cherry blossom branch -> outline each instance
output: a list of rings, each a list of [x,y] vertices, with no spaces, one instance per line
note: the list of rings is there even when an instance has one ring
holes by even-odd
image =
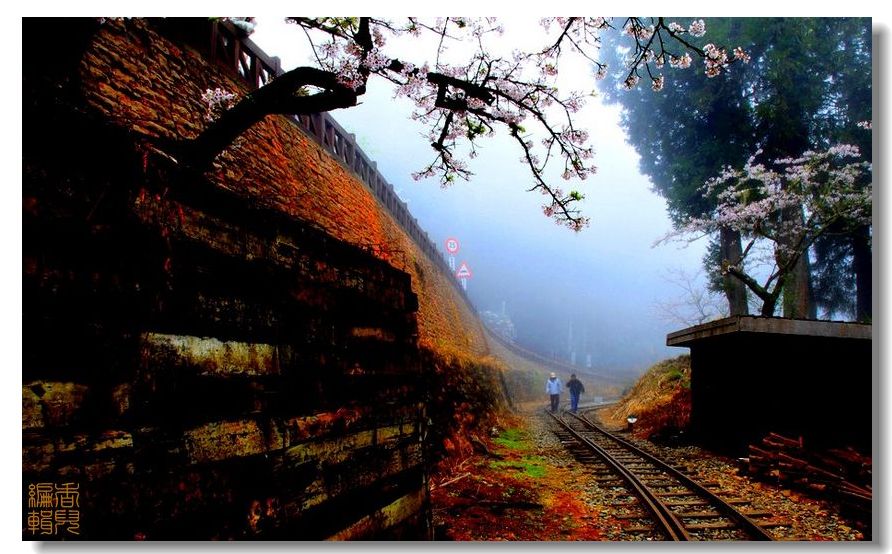
[[[559,213],[558,218],[575,231],[579,231],[589,224],[589,219],[579,216],[579,210],[568,208],[572,202],[580,201],[585,197],[574,190],[566,198],[560,189],[552,189],[542,177],[541,172],[536,165],[535,156],[531,153],[527,143],[519,134],[520,128],[513,124],[511,134],[521,146],[527,164],[530,168],[536,183],[529,191],[540,189],[543,193],[551,198],[551,204],[543,206],[543,211],[547,217],[555,217],[555,213]]]
[[[687,34],[693,37],[699,37],[705,35],[705,24],[702,19],[694,21],[687,28],[675,22],[666,23],[665,18],[660,17],[651,25],[645,26],[639,18],[628,18],[624,26],[625,33],[635,39],[635,52],[628,66],[628,72],[624,81],[624,88],[629,89],[634,88],[640,80],[639,72],[642,65],[652,82],[653,91],[659,91],[663,88],[664,79],[662,75],[654,77],[650,67],[652,60],[658,69],[662,69],[668,55],[670,66],[683,69],[689,67],[691,59],[687,51],[681,56],[676,56],[667,50],[663,35],[664,31],[673,41],[682,45],[684,50],[693,52],[704,59],[705,72],[708,77],[715,77],[735,62],[749,63],[750,56],[739,46],[734,49],[733,56],[729,59],[726,50],[710,43],[701,48],[686,39],[683,35]],[[655,39],[659,45],[659,52],[654,50]]]
[[[572,205],[584,197],[576,190],[567,195],[545,181],[545,169],[556,158],[563,158],[563,179],[584,179],[597,170],[589,161],[593,155],[587,132],[577,126],[573,116],[585,102],[581,93],[559,95],[556,82],[561,55],[578,54],[598,68],[596,78],[604,78],[607,67],[595,56],[603,30],[616,29],[608,18],[555,18],[542,21],[546,28],[556,21],[559,34],[538,51],[511,54],[507,59],[491,55],[483,38],[502,29],[494,19],[441,18],[432,23],[409,17],[404,25],[370,17],[287,18],[299,27],[308,41],[316,67],[297,68],[279,77],[245,98],[210,124],[200,136],[182,150],[196,167],[206,168],[220,151],[251,125],[269,113],[314,113],[355,105],[373,75],[395,84],[395,95],[409,98],[416,105],[412,117],[426,125],[436,158],[413,177],[440,177],[441,185],[448,185],[457,177],[468,179],[472,174],[456,151],[465,143],[470,149],[470,157],[476,156],[478,140],[504,126],[521,146],[523,163],[530,168],[535,183],[532,190],[540,189],[551,201],[542,210],[557,222],[579,230],[587,222]],[[705,34],[704,21],[695,21],[686,27],[657,18],[647,27],[640,18],[628,18],[622,27],[634,38],[635,52],[626,81],[630,88],[637,80],[639,70],[650,78],[656,91],[662,88],[663,76],[652,73],[651,62],[658,70],[667,59],[672,67],[684,68],[690,65],[689,50],[706,59],[707,71],[730,64],[723,50],[710,45],[699,48],[686,38]],[[407,34],[431,33],[436,40],[432,67],[385,55],[386,36]],[[455,66],[446,59],[447,41],[462,40],[472,36],[474,52]],[[668,42],[683,46],[685,53],[678,57],[667,53]],[[526,120],[534,127],[530,132],[524,128]],[[534,133],[539,133],[539,143],[533,144]]]
[[[568,41],[576,52],[583,56],[586,60],[600,67],[605,66],[587,51],[580,41],[590,42],[591,47],[597,49],[601,43],[597,33],[602,30],[609,28],[613,28],[608,19],[603,17],[590,18],[572,17],[567,18],[557,17],[544,19],[541,23],[547,30],[554,21],[561,27],[562,31],[554,43],[531,56],[541,60],[556,59],[561,56],[561,45],[564,40]],[[574,34],[579,36],[575,39]]]
[[[729,266],[727,272],[739,280],[762,301],[761,315],[767,317],[773,316],[777,302],[783,289],[781,280],[779,280],[774,289],[769,291],[767,287],[760,286],[756,280],[735,266]]]

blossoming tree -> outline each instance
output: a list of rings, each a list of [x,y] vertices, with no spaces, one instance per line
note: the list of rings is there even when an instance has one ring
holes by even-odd
[[[708,181],[704,188],[704,196],[717,195],[717,206],[708,216],[691,218],[681,227],[667,237],[692,236],[697,237],[731,227],[749,239],[739,259],[722,259],[721,271],[739,280],[762,301],[761,316],[773,316],[779,298],[795,266],[820,236],[830,232],[848,232],[858,227],[872,224],[872,201],[871,164],[861,161],[859,148],[849,145],[838,145],[821,152],[807,151],[797,159],[788,158],[776,160],[771,168],[756,162],[756,156],[751,157],[742,169],[727,168],[718,176]],[[758,260],[744,269],[744,261],[756,251],[759,243],[768,244],[770,269],[760,282],[754,270],[763,266]],[[802,217],[789,217],[790,210],[800,213]]]
[[[762,148],[762,160],[797,157],[803,150],[825,148],[833,144],[858,144],[864,160],[871,160],[871,135],[854,122],[871,119],[871,23],[869,18],[723,18],[705,19],[711,42],[743,45],[753,54],[751,62],[724,73],[720,79],[710,79],[701,72],[676,73],[659,95],[643,89],[625,93],[603,80],[599,89],[606,99],[622,107],[621,121],[629,142],[640,153],[639,170],[653,181],[654,191],[666,199],[669,217],[676,228],[692,217],[701,217],[715,209],[716,196],[704,197],[699,187],[726,166],[743,167],[751,153]],[[869,225],[849,233],[825,232],[796,266],[794,286],[785,286],[780,302],[785,317],[809,318],[818,317],[869,320],[871,304],[871,261]],[[731,315],[750,312],[749,300],[762,304],[739,280],[710,269],[708,287],[725,294]],[[727,227],[712,236],[704,262],[710,268],[720,268],[720,259],[739,259],[744,245],[739,233]],[[615,68],[626,48],[612,35],[603,37],[603,53]],[[788,215],[797,218],[796,209]]]
[[[707,76],[716,76],[734,60],[748,61],[748,55],[738,48],[729,57],[727,50],[710,43],[701,47],[694,43],[707,32],[702,19],[685,24],[660,18],[551,18],[541,21],[546,38],[541,49],[496,56],[488,41],[504,31],[496,19],[440,18],[430,22],[411,17],[400,23],[376,18],[288,18],[304,34],[311,47],[316,63],[291,70],[236,102],[224,91],[209,91],[205,98],[212,119],[204,132],[180,146],[179,153],[184,162],[200,170],[208,169],[215,157],[249,127],[269,114],[309,114],[354,106],[372,77],[391,81],[396,95],[410,99],[416,108],[410,116],[426,125],[434,159],[414,175],[415,179],[437,177],[443,185],[471,175],[464,157],[476,157],[479,140],[502,130],[513,138],[532,177],[530,191],[540,191],[545,197],[544,214],[577,231],[589,222],[575,205],[584,196],[577,190],[567,192],[547,180],[545,166],[558,159],[563,179],[584,179],[595,172],[588,132],[575,124],[574,116],[585,102],[587,93],[559,91],[556,79],[561,58],[569,53],[589,61],[595,78],[604,78],[608,68],[597,56],[601,33],[615,31],[627,36],[630,46],[623,82],[626,88],[635,87],[644,77],[655,91],[664,87],[663,65],[681,69],[691,66],[693,55],[702,58]],[[423,35],[433,36],[431,58],[416,58],[414,51],[397,56],[387,51],[388,39],[400,36],[418,37]],[[467,53],[460,62],[447,61],[447,48],[460,44]]]

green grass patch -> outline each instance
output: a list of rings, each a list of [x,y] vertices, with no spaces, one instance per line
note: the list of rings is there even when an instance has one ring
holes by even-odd
[[[501,447],[511,450],[523,452],[528,451],[532,448],[529,435],[524,430],[517,428],[509,428],[501,432],[497,438],[492,441]]]
[[[521,460],[507,461],[502,460],[490,462],[490,466],[495,469],[502,471],[515,471],[531,478],[540,478],[545,476],[547,471],[547,464],[544,459],[538,456],[524,456]]]
[[[534,449],[531,437],[527,431],[521,428],[508,428],[501,432],[493,441],[503,454],[511,452],[522,455],[519,460],[499,460],[490,462],[490,467],[510,475],[515,473],[531,478],[540,478],[546,475],[547,469],[547,464],[544,459],[539,456],[524,454]]]
[[[685,376],[681,370],[674,368],[671,369],[665,374],[665,380],[670,381],[676,381],[681,379]]]

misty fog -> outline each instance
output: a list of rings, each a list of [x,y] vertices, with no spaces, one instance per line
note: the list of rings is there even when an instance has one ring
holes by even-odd
[[[566,360],[575,352],[575,362],[583,366],[590,354],[592,370],[640,373],[655,361],[687,352],[683,349],[665,347],[666,334],[687,326],[662,315],[657,305],[679,299],[684,291],[664,278],[667,272],[678,267],[693,275],[700,267],[706,241],[687,246],[676,244],[651,246],[672,229],[663,199],[651,191],[649,180],[638,172],[638,155],[626,143],[618,122],[618,107],[604,107],[596,97],[576,116],[577,125],[591,132],[598,174],[583,182],[560,183],[567,190],[575,188],[587,196],[581,207],[592,224],[578,233],[559,226],[542,213],[543,196],[525,191],[533,185],[529,171],[519,160],[521,153],[511,139],[501,135],[481,141],[479,156],[468,163],[474,175],[470,182],[459,181],[444,190],[436,179],[414,181],[410,174],[423,168],[434,157],[424,130],[408,117],[413,107],[404,99],[393,99],[389,84],[373,79],[357,107],[331,113],[357,140],[446,257],[444,241],[451,236],[461,241],[456,263],[466,262],[474,275],[468,281],[468,294],[478,310],[504,311],[514,324],[519,345]],[[306,60],[290,46],[300,41],[295,29],[263,19],[252,39],[270,54],[280,56],[286,70]],[[586,67],[573,77],[588,91],[596,87]],[[550,179],[561,181],[556,165]]]

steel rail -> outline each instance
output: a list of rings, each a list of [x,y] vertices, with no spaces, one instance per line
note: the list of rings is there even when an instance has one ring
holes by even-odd
[[[718,496],[682,472],[637,446],[605,430],[584,416],[571,413],[571,415],[591,429],[602,434],[650,462],[671,475],[685,485],[715,504],[723,514],[738,523],[744,531],[756,540],[762,540],[771,541],[775,540],[771,535],[751,519]]]
[[[614,458],[604,449],[586,437],[582,436],[567,423],[551,412],[545,411],[568,432],[600,457],[627,483],[637,497],[643,502],[653,515],[661,528],[668,536],[671,541],[688,541],[692,539],[681,522],[653,493],[640,479]]]
[[[630,469],[617,460],[605,448],[572,427],[569,423],[558,416],[546,411],[562,428],[599,457],[623,480],[653,515],[656,522],[672,541],[687,541],[694,540],[682,520],[683,514],[677,514],[668,506]],[[719,513],[734,522],[738,529],[752,540],[774,541],[773,537],[751,519],[703,486],[670,465],[635,445],[605,430],[584,416],[568,413],[585,426],[586,430],[597,432],[624,449],[664,472],[679,483],[711,503]]]

